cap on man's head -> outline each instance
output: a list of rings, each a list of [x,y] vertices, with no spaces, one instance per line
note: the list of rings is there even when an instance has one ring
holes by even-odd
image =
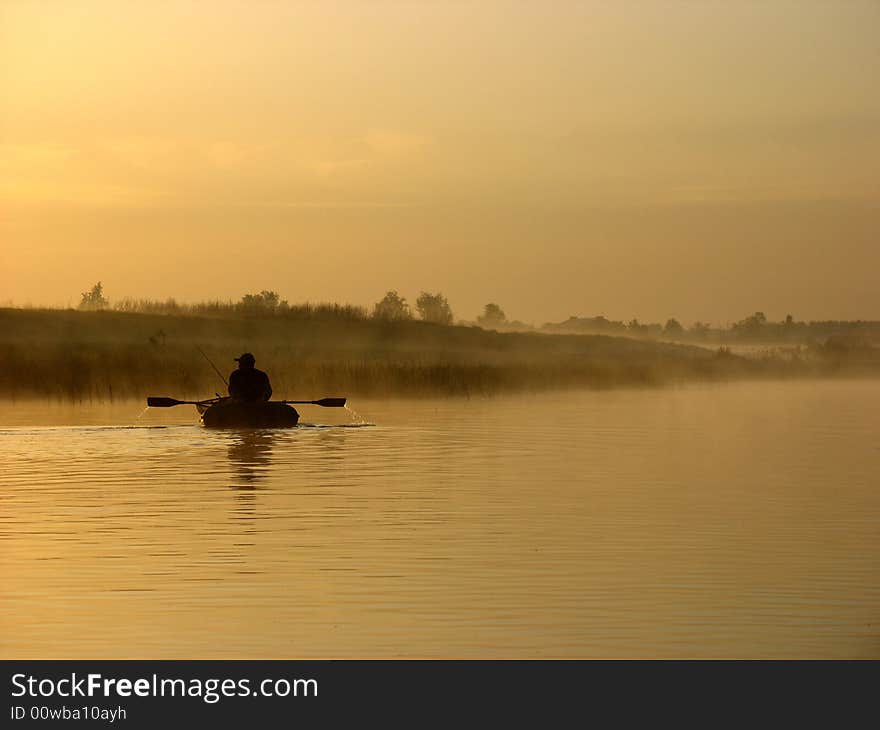
[[[250,353],[245,353],[238,357],[233,359],[238,362],[247,363],[251,363],[251,364],[255,363],[255,357]]]

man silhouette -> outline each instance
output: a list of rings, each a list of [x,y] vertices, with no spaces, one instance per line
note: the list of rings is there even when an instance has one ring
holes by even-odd
[[[267,374],[255,368],[255,357],[250,353],[245,353],[234,360],[239,363],[238,368],[230,374],[228,390],[232,400],[242,402],[253,402],[268,401],[273,393]]]

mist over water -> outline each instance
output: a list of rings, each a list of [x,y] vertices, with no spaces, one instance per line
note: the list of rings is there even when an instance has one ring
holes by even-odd
[[[77,407],[26,403],[0,405],[0,657],[877,657],[880,653],[880,444],[876,436],[880,382],[815,381],[569,393],[464,400],[356,401],[351,405],[373,426],[350,428],[358,421],[342,409],[302,408],[302,421],[324,427],[277,431],[212,431],[199,427],[192,407],[144,410],[139,402]]]

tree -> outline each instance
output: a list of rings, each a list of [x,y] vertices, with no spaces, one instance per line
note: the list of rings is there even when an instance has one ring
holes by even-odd
[[[102,284],[99,280],[92,288],[89,292],[82,293],[81,301],[78,308],[81,310],[94,311],[103,310],[109,306],[109,301],[104,297]]]
[[[506,324],[507,320],[506,315],[499,305],[495,303],[489,303],[485,305],[483,314],[477,317],[477,324],[484,328],[497,328]]]
[[[408,320],[413,318],[408,304],[405,298],[401,297],[395,289],[387,292],[383,299],[375,304],[373,314],[374,318],[394,321],[395,320]]]
[[[239,303],[238,308],[246,312],[259,313],[274,313],[288,308],[288,301],[280,299],[280,295],[274,291],[264,290],[258,294],[248,294],[244,295]]]
[[[447,300],[440,292],[433,294],[423,291],[417,299],[416,304],[416,308],[422,320],[444,325],[450,325],[453,320],[453,315]]]
[[[767,321],[765,314],[759,311],[748,317],[738,322],[733,325],[733,330],[745,335],[758,336],[762,331]]]
[[[669,318],[666,323],[664,329],[665,334],[671,336],[679,336],[684,333],[684,329],[680,323],[674,318]]]

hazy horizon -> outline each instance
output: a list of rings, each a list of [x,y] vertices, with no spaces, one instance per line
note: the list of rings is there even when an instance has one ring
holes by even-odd
[[[81,293],[101,279],[109,298],[237,299],[247,292],[274,289],[291,302],[336,301],[368,306],[394,288],[412,302],[422,289],[446,294],[457,318],[473,319],[487,301],[499,302],[510,318],[537,324],[579,316],[730,323],[761,309],[771,320],[880,319],[880,292],[876,285],[880,223],[880,95],[876,94],[878,3],[558,3],[549,8],[523,3],[281,3],[143,4],[75,1],[59,4],[7,2],[0,5],[0,208],[0,302],[76,307]]]
[[[63,302],[17,302],[11,299],[0,300],[0,309],[29,310],[76,310],[87,312],[99,310],[122,313],[197,316],[215,316],[199,312],[201,308],[211,312],[219,306],[225,315],[234,316],[237,308],[241,307],[244,296],[217,297],[195,300],[171,296],[164,299],[149,297],[139,298],[116,294],[109,298],[104,287],[105,305],[95,308],[82,302],[88,290]],[[672,318],[688,330],[694,325],[722,331],[733,328],[756,313],[764,314],[768,325],[784,323],[789,313],[755,310],[727,320],[710,321],[685,314],[681,316],[649,316],[635,317],[625,313],[615,316],[604,312],[580,312],[554,320],[542,320],[527,316],[511,316],[507,307],[501,306],[505,319],[502,329],[522,325],[536,329],[546,325],[562,324],[572,318],[585,320],[604,318],[611,324],[621,323],[628,326],[633,319],[643,326],[662,325]],[[359,308],[363,317],[377,318],[374,308],[378,301],[359,303],[348,301],[331,302],[327,300],[287,301],[280,292],[268,292],[279,295],[282,305],[294,308],[306,307]],[[880,320],[867,317],[855,317],[848,319],[827,317],[807,318],[792,315],[795,323],[803,324],[833,322],[874,324]],[[477,325],[485,312],[482,306],[472,313],[461,312],[449,301],[454,316],[449,325]],[[404,299],[409,311],[409,319],[419,321],[423,319],[416,306],[416,290],[408,297],[409,292],[396,292]],[[262,292],[247,292],[242,295],[259,297]],[[90,291],[94,287],[84,287]]]

